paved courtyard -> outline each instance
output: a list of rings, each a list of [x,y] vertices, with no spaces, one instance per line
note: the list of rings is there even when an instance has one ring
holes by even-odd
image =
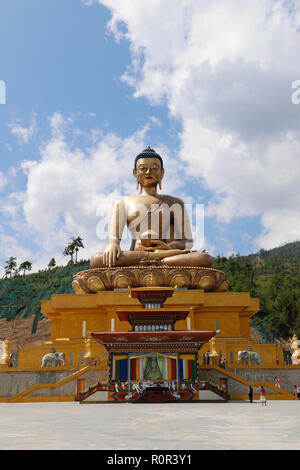
[[[168,404],[80,404],[76,402],[68,403],[48,403],[0,404],[1,423],[0,450],[22,449],[43,450],[141,450],[169,450],[218,449],[222,450],[261,449],[271,450],[278,449],[300,449],[300,401],[269,401],[265,408],[258,402],[251,403],[245,402]]]

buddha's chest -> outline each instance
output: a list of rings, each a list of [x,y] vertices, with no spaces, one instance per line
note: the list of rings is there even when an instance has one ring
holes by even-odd
[[[166,223],[169,225],[173,225],[174,221],[174,215],[170,208],[169,204],[162,200],[157,198],[151,197],[138,197],[133,200],[126,201],[127,224],[135,223],[147,220],[150,224],[156,224],[159,219],[160,221],[160,225]]]

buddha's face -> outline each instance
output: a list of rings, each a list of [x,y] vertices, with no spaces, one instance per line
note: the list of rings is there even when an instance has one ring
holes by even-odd
[[[161,183],[164,175],[164,170],[161,166],[160,160],[154,157],[155,158],[140,158],[137,162],[136,167],[133,171],[134,176],[137,182],[143,187],[155,186]]]

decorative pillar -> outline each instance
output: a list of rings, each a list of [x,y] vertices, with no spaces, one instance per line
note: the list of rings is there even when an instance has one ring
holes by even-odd
[[[195,381],[197,384],[200,377],[198,376],[200,375],[199,372],[199,365],[198,360],[199,362],[199,357],[198,350],[195,354],[196,366],[196,374]]]
[[[109,352],[108,357],[108,366],[109,372],[108,383],[109,387],[112,383],[112,354],[113,353]]]
[[[83,321],[82,324],[82,337],[85,338],[86,336],[86,321]]]
[[[177,376],[177,391],[179,391],[180,385],[179,387],[180,383],[180,374],[179,359],[179,353],[177,353],[177,362],[176,360],[177,364],[176,366]]]

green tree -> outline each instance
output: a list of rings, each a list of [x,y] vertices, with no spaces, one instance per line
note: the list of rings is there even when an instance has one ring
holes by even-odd
[[[23,261],[25,262],[21,263],[19,267],[19,271],[22,271],[23,269],[23,276],[25,276],[25,271],[30,271],[32,268],[32,263],[29,261]]]
[[[70,256],[71,257],[70,262],[72,265],[74,262],[74,258],[73,260],[75,249],[74,245],[71,243],[69,243],[65,248],[63,253],[65,257],[66,256]]]
[[[9,275],[11,278],[13,274],[16,274],[17,270],[17,258],[12,256],[6,261],[5,268],[5,276]]]
[[[51,259],[48,264],[48,268],[50,269],[55,267],[56,265],[56,261],[54,257],[52,258]]]
[[[77,265],[78,257],[78,252],[80,248],[84,248],[83,241],[83,239],[82,238],[78,236],[79,237],[75,238],[73,236],[72,242],[75,248],[75,262]]]
[[[74,252],[75,254],[75,263],[77,263],[78,253],[78,252],[80,248],[84,248],[83,241],[84,240],[80,237],[74,238],[76,237],[72,237],[72,241],[65,247],[63,254],[66,256],[70,256],[71,258],[70,260],[71,264],[74,264]]]

